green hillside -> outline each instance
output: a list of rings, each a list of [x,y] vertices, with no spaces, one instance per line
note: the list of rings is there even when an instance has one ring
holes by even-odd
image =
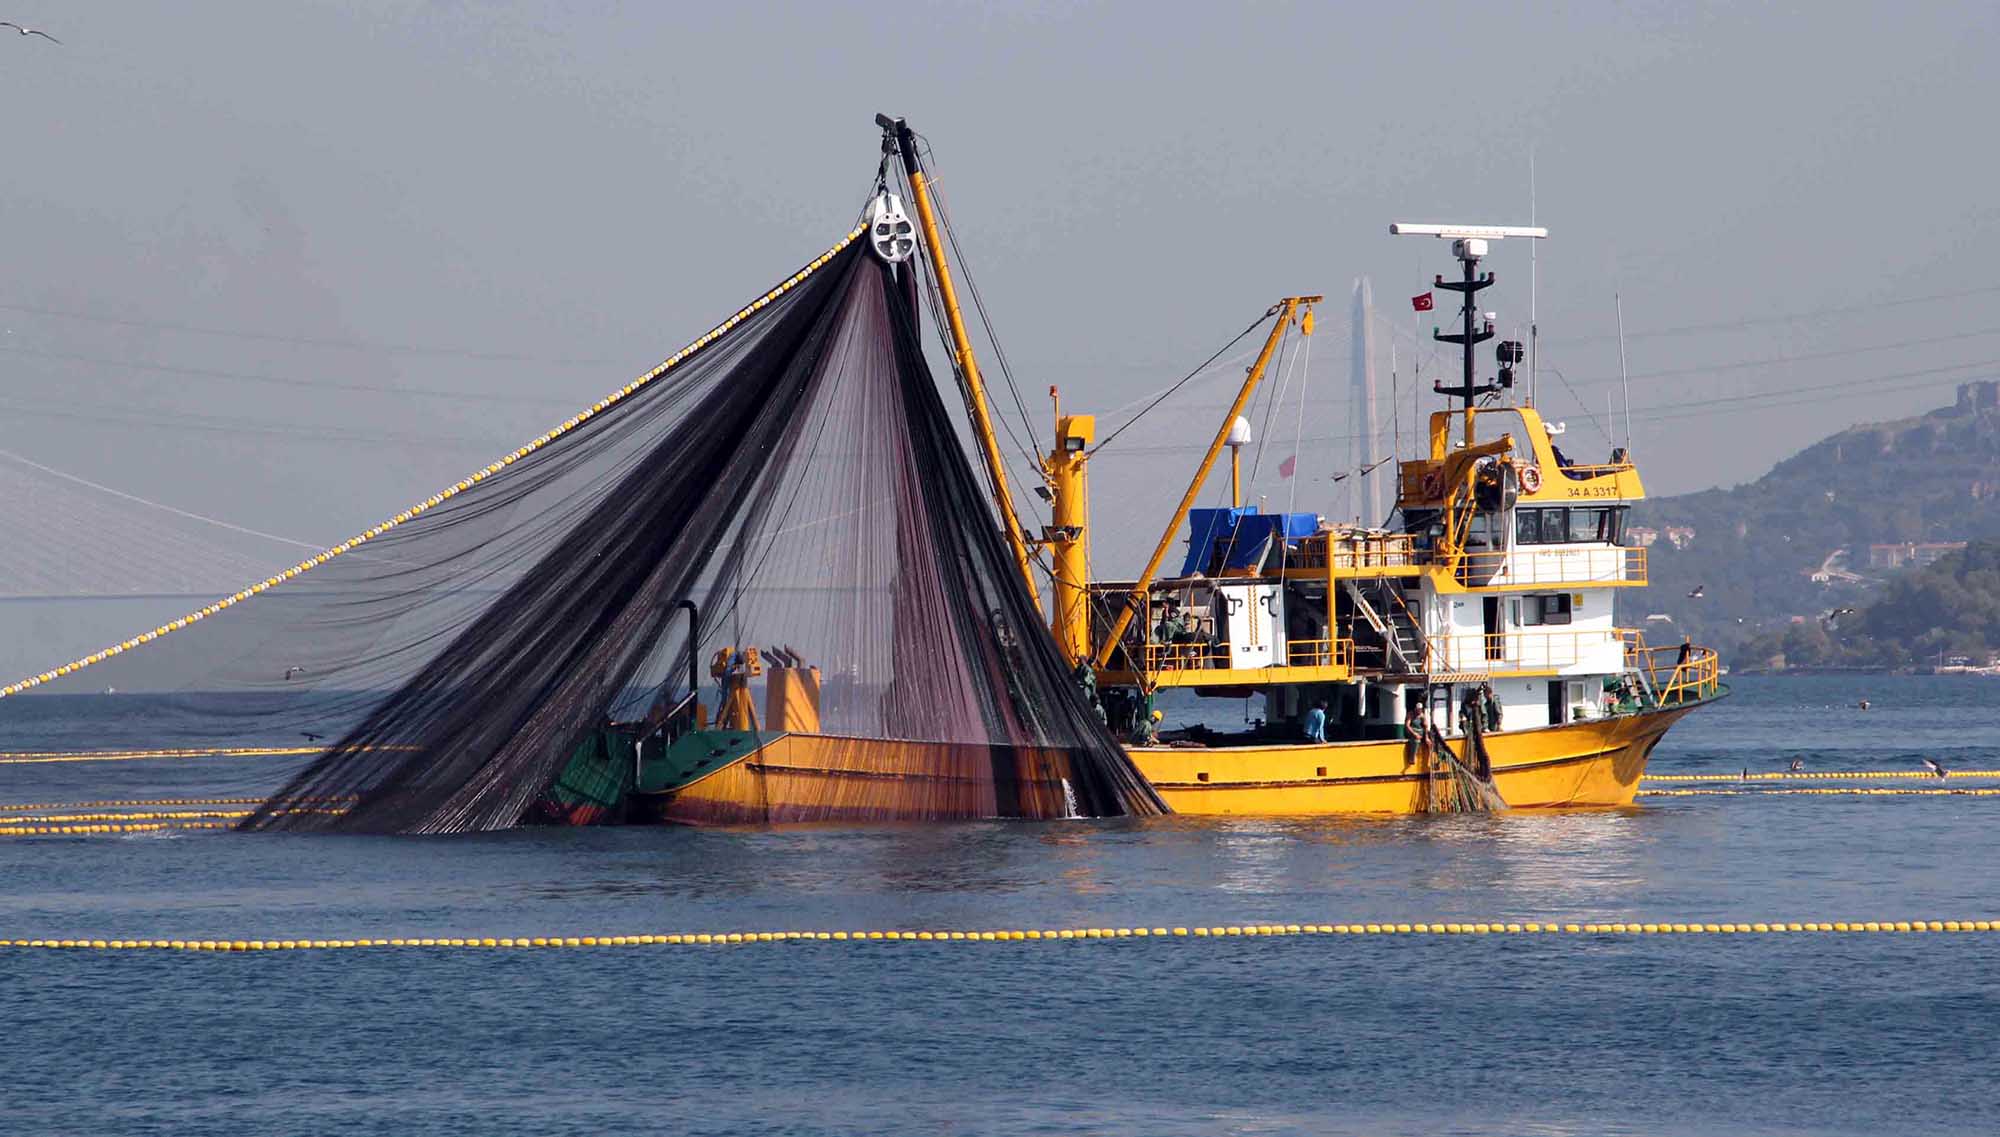
[[[1927,567],[1909,569],[1886,583],[1873,603],[1826,621],[1812,619],[1755,636],[1738,651],[1744,664],[1759,667],[1926,667],[1950,663],[1983,665],[2000,652],[2000,542],[1977,541]]]
[[[1685,548],[1674,548],[1664,535],[1650,548],[1651,587],[1621,608],[1621,620],[1636,625],[1655,612],[1672,617],[1675,629],[1730,650],[1791,626],[1797,616],[1815,623],[1831,611],[1866,606],[1901,569],[1870,566],[1870,545],[1969,541],[2000,536],[2000,382],[1963,384],[1956,404],[1903,420],[1858,426],[1834,435],[1786,459],[1757,481],[1736,487],[1646,501],[1634,509],[1634,525],[1694,530]]]

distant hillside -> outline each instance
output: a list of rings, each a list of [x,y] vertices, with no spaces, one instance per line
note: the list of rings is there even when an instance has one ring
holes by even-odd
[[[2000,651],[2000,542],[1977,541],[1929,566],[1905,570],[1885,585],[1874,602],[1830,620],[1809,619],[1763,632],[1738,649],[1741,662],[1752,667],[1863,667],[1902,668],[1956,665],[1986,666]]]
[[[2000,381],[1962,384],[1956,404],[1910,419],[1854,427],[1810,446],[1749,485],[1647,501],[1634,509],[1633,524],[1662,531],[1650,550],[1652,587],[1630,600],[1620,615],[1629,624],[1655,612],[1670,615],[1676,629],[1729,649],[1800,616],[1816,619],[1839,608],[1864,606],[1913,554],[1916,565],[1943,555],[1939,544],[2000,537]],[[1665,535],[1669,528],[1694,531],[1678,549]],[[1878,551],[1871,566],[1871,546],[1902,546]]]

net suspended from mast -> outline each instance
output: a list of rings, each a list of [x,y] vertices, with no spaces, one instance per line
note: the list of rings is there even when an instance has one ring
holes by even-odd
[[[320,733],[338,740],[303,765],[244,823],[245,827],[443,834],[516,825],[597,730],[728,691],[689,692],[686,660],[755,645],[783,645],[779,658],[815,667],[813,721],[755,733],[761,794],[783,775],[786,802],[710,802],[707,820],[1106,816],[1164,810],[1075,685],[1016,570],[922,354],[910,270],[876,260],[851,238],[665,368],[530,448],[268,587],[126,648],[33,680],[43,690],[149,690],[184,728],[197,721],[218,740]],[[699,633],[681,611],[687,601],[701,613]],[[785,772],[784,762],[833,768]]]

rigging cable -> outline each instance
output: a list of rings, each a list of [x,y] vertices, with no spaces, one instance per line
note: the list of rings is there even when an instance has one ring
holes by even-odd
[[[1093,456],[1106,447],[1121,434],[1199,375],[1278,312],[1274,306],[1219,349],[1206,360],[1169,387],[1132,417],[1088,451],[1088,456]]]
[[[932,195],[937,204],[940,223],[963,276],[989,343],[1015,406],[1030,439],[1035,436],[1032,420],[1022,400],[1003,346],[987,310],[968,259],[957,240],[943,191],[936,186],[934,149],[926,137],[918,133],[917,138],[930,158],[933,176]]]

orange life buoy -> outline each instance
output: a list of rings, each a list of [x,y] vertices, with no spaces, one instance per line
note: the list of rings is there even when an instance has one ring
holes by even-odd
[[[1519,471],[1520,486],[1523,492],[1531,494],[1538,492],[1542,481],[1539,467],[1534,465],[1523,466]]]

